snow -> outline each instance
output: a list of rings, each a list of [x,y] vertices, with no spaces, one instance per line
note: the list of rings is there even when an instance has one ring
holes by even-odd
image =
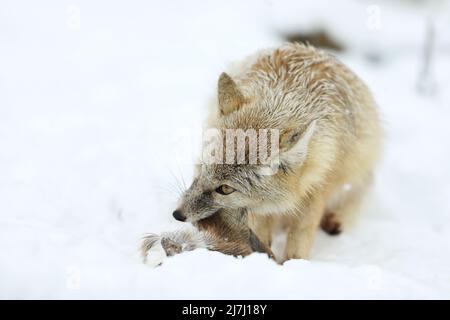
[[[0,298],[232,298],[265,299],[360,298],[450,298],[450,141],[450,102],[449,7],[444,1],[405,7],[405,0],[394,5],[387,1],[345,1],[338,4],[322,1],[135,1],[130,3],[107,1],[3,1],[0,6],[0,257]],[[280,32],[297,28],[307,29],[324,25],[351,50],[340,58],[369,84],[381,108],[387,133],[385,154],[378,171],[373,192],[357,220],[338,237],[331,237],[319,232],[310,261],[298,260],[279,266],[261,254],[236,258],[205,250],[199,250],[166,259],[161,267],[150,268],[140,261],[137,249],[142,233],[174,230],[184,225],[171,217],[183,179],[189,185],[207,99],[212,95],[219,74],[228,63],[262,48],[281,44]],[[429,12],[433,13],[438,27],[432,77],[437,85],[435,95],[418,94],[417,90],[426,18]],[[382,16],[373,29],[367,24],[374,4]],[[375,48],[382,59],[375,64],[364,57]]]

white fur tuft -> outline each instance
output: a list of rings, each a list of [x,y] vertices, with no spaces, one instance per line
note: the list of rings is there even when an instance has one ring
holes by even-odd
[[[156,267],[162,264],[162,263],[167,257],[167,255],[164,249],[161,244],[162,243],[157,243],[154,245],[148,250],[145,261],[146,265],[150,266],[151,267]]]
[[[310,124],[305,131],[302,136],[296,144],[289,150],[285,152],[280,155],[281,159],[289,164],[299,164],[306,160],[306,158],[308,151],[308,146],[311,139],[315,131],[316,125],[317,120],[313,120]]]

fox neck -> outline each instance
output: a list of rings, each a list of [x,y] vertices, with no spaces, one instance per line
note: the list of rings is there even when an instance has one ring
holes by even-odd
[[[248,208],[248,212],[253,214],[262,215],[285,214],[289,214],[290,212],[294,212],[297,207],[296,205],[296,201],[293,201],[290,197],[286,197],[283,199],[275,202],[271,201],[264,202],[264,203],[257,207],[252,208]]]

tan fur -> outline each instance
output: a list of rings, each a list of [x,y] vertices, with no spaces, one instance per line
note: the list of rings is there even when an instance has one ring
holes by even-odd
[[[274,231],[281,229],[286,232],[286,245],[283,252],[275,253],[278,262],[294,258],[307,258],[324,212],[334,212],[334,221],[338,224],[340,216],[356,208],[369,182],[381,149],[382,131],[376,105],[368,88],[357,76],[335,58],[313,47],[297,44],[289,44],[274,50],[265,50],[236,64],[227,74],[220,77],[217,98],[212,102],[207,127],[223,129],[237,129],[260,128],[280,130],[280,164],[275,176],[260,176],[260,168],[248,165],[198,165],[194,182],[181,198],[179,208],[190,222],[195,222],[211,216],[220,209],[226,208],[232,212],[245,208],[249,213],[248,224],[264,245],[270,248]],[[222,184],[230,185],[239,191],[226,196],[218,194],[213,190]],[[219,245],[217,250],[229,252],[226,248]],[[345,186],[351,186],[350,190],[345,190]]]

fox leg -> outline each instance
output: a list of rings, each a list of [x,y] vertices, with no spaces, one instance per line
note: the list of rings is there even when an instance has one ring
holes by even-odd
[[[249,226],[251,230],[253,230],[258,237],[260,241],[270,248],[272,246],[272,242],[273,220],[275,219],[270,216],[266,216],[255,214],[249,214],[248,221]]]
[[[287,230],[287,237],[284,258],[283,262],[290,259],[307,259],[308,257],[314,241],[316,233],[322,217],[324,209],[324,201],[321,199],[315,199],[310,202],[302,211],[297,213],[297,216],[293,217],[292,218],[290,225]]]

